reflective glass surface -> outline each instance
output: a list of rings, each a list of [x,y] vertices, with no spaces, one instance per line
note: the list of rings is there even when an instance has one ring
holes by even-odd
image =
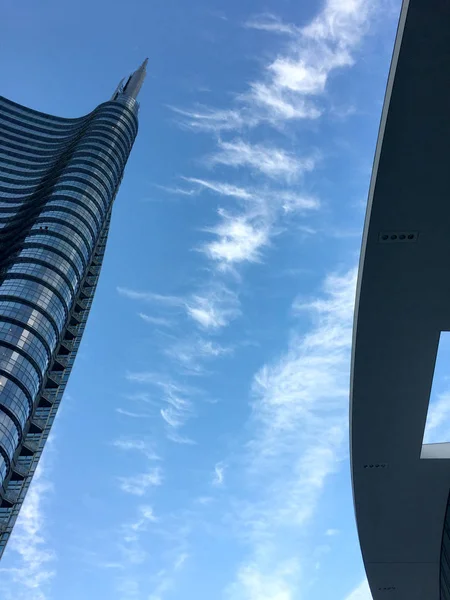
[[[55,352],[63,335],[98,241],[103,231],[137,131],[136,103],[106,102],[84,117],[76,119],[65,119],[37,112],[0,97],[0,264],[2,268],[0,275],[0,485],[6,475],[11,460],[27,428]],[[1,239],[5,234],[11,236],[2,247]]]

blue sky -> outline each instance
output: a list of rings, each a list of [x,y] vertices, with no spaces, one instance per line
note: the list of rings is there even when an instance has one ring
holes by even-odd
[[[119,600],[369,600],[353,517],[348,454],[348,393],[350,344],[356,269],[374,148],[400,3],[396,0],[257,1],[171,0],[150,3],[132,0],[126,6],[101,0],[72,3],[6,0],[0,29],[2,94],[16,101],[60,116],[80,116],[110,97],[119,80],[149,56],[149,73],[141,93],[140,129],[116,203],[101,280],[83,341],[54,430],[1,566],[0,589],[3,600],[84,600],[88,598]],[[448,415],[448,397],[443,386],[436,391],[436,409],[430,435],[439,431]]]

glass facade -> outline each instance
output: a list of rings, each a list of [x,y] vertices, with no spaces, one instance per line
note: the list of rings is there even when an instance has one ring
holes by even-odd
[[[46,440],[68,378],[85,325],[102,262],[112,207],[138,129],[136,96],[145,74],[145,64],[129,78],[125,87],[119,87],[112,100],[102,104],[85,117],[66,119],[37,112],[0,97],[0,503],[0,557],[10,534]]]

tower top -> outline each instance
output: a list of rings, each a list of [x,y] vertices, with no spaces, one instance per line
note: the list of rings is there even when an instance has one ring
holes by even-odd
[[[136,99],[144,81],[146,74],[146,67],[148,62],[148,58],[146,58],[138,69],[131,74],[126,81],[124,85],[124,79],[121,80],[114,93],[111,100],[115,100],[121,95],[128,97],[126,98],[131,98]]]

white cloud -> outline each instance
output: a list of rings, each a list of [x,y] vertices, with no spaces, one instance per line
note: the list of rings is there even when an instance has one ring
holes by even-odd
[[[348,409],[348,376],[356,271],[352,271],[342,276],[332,275],[325,280],[323,296],[297,305],[297,309],[309,312],[313,325],[308,333],[293,330],[288,350],[272,363],[261,368],[254,378],[251,423],[253,434],[245,446],[249,449],[247,477],[255,498],[253,502],[244,501],[238,505],[238,530],[250,544],[251,552],[239,569],[236,580],[231,588],[233,600],[252,600],[264,586],[257,587],[268,578],[267,586],[272,585],[274,592],[261,598],[279,597],[292,600],[298,596],[297,569],[289,570],[289,576],[284,575],[283,566],[295,564],[298,553],[298,537],[313,516],[327,477],[336,470],[343,455],[343,445],[346,435],[346,416]]]
[[[118,477],[120,488],[125,492],[133,495],[142,496],[147,492],[148,488],[161,485],[162,481],[161,469],[159,467],[151,469],[147,472],[125,477]]]
[[[125,539],[125,543],[119,546],[124,560],[129,563],[128,568],[130,564],[131,565],[141,565],[146,561],[148,557],[148,553],[142,548],[137,540],[129,540],[128,543]]]
[[[293,25],[283,23],[277,16],[270,13],[263,13],[265,14],[258,15],[245,22],[244,27],[281,34],[287,34],[292,35],[298,33],[299,29]]]
[[[158,581],[152,593],[149,595],[148,600],[162,600],[166,593],[174,589],[176,582],[176,575],[184,566],[189,557],[188,553],[184,551],[181,551],[174,557],[172,565],[168,568],[160,571],[157,576]]]
[[[292,119],[316,119],[322,115],[321,110],[315,106],[308,100],[302,97],[295,98],[295,102],[289,99],[277,89],[271,86],[261,82],[255,82],[251,84],[251,92],[247,95],[250,100],[257,107],[263,108],[264,112],[265,118],[275,124],[280,121]]]
[[[193,336],[184,340],[177,341],[165,351],[165,354],[177,363],[181,368],[183,373],[199,375],[205,373],[204,363],[232,353],[233,348],[223,346],[217,343],[199,336]]]
[[[305,38],[330,45],[338,54],[339,48],[350,49],[355,46],[360,42],[363,35],[367,33],[369,20],[373,12],[374,6],[367,0],[327,0],[324,8],[312,22],[306,27],[301,30]]]
[[[136,392],[125,394],[125,398],[134,402],[140,402],[145,404],[156,405],[154,400],[152,396],[149,392],[145,391],[140,391]],[[132,374],[128,372],[127,378],[128,380],[128,375],[132,376]]]
[[[133,290],[129,288],[119,287],[116,288],[119,294],[126,297],[130,299],[143,301],[148,302],[158,302],[172,306],[179,306],[182,302],[179,297],[158,294],[150,292],[144,292]]]
[[[159,381],[159,375],[152,371],[143,371],[141,372],[127,372],[126,379],[130,381],[143,384],[148,383],[152,384]]]
[[[131,574],[139,574],[134,569],[135,566],[144,564],[148,559],[150,555],[146,548],[141,541],[143,534],[147,537],[152,533],[152,528],[160,521],[155,514],[152,506],[148,505],[142,505],[137,508],[137,516],[134,521],[123,523],[120,529],[120,540],[117,546],[122,556],[121,563],[125,569],[126,577],[120,577],[119,582],[119,587],[122,594],[123,581],[130,583],[131,579],[129,578]],[[131,586],[132,591],[140,589],[140,578],[137,576],[135,580],[136,586]],[[141,597],[140,592],[137,597]]]
[[[429,406],[425,430],[424,437],[424,443],[428,444],[431,443],[448,442],[450,439],[450,390],[436,397],[438,399]]]
[[[178,410],[171,407],[168,408],[161,409],[160,413],[165,422],[170,426],[174,428],[177,428],[183,425],[185,421],[182,416]]]
[[[326,80],[326,73],[319,67],[310,67],[303,61],[294,61],[278,58],[269,67],[277,86],[286,89],[307,95],[312,94],[318,94],[324,91]]]
[[[254,16],[243,25],[249,28],[284,35],[287,42],[274,59],[267,63],[260,77],[249,83],[249,90],[237,96],[234,108],[228,110],[203,107],[197,110],[177,110],[180,117],[180,124],[192,130],[219,133],[224,130],[240,130],[266,122],[277,126],[291,119],[318,119],[325,108],[317,100],[325,95],[330,77],[336,71],[354,64],[354,55],[368,29],[372,15],[380,10],[379,5],[369,0],[326,0],[324,8],[309,24],[303,27],[283,22],[275,15],[268,13]]]
[[[204,329],[209,330],[215,330],[226,326],[232,320],[239,316],[240,312],[238,296],[224,285],[214,285],[200,294],[195,294],[190,297],[186,305],[187,311],[189,316]]]
[[[189,558],[189,554],[187,552],[183,552],[178,556],[177,557],[174,563],[174,569],[177,570],[181,568]]]
[[[367,581],[365,578],[344,600],[372,600],[372,595]]]
[[[127,576],[120,579],[117,589],[120,595],[120,600],[139,600],[140,596],[140,587],[137,581],[129,576]]]
[[[299,576],[299,566],[297,561],[292,560],[280,564],[267,566],[262,572],[255,562],[242,566],[239,570],[236,582],[229,587],[228,592],[228,596],[233,600],[296,600],[293,591]]]
[[[302,214],[319,208],[320,204],[316,197],[289,189],[270,189],[257,186],[238,187],[224,182],[194,178],[183,178],[191,183],[220,196],[237,199],[242,206],[241,210],[231,212],[223,208],[218,209],[219,222],[215,225],[204,229],[204,231],[214,236],[213,240],[203,243],[199,248],[221,271],[232,270],[241,263],[261,261],[263,248],[269,245],[272,238],[277,231],[277,224],[285,215]]]
[[[178,187],[174,187],[158,185],[155,187],[157,187],[162,190],[171,194],[178,195],[193,196],[197,194],[197,190],[193,189],[187,189]]]
[[[213,497],[209,496],[200,496],[194,501],[197,503],[204,506],[210,504],[214,501]]]
[[[196,131],[205,131],[213,133],[219,133],[223,131],[239,129],[246,125],[247,121],[243,116],[239,110],[228,110],[214,109],[204,106],[200,106],[195,109],[191,110],[182,109],[174,107],[168,107],[178,115],[178,123],[184,128]]]
[[[239,187],[228,183],[214,181],[189,177],[182,177],[186,181],[194,184],[201,188],[205,188],[217,193],[218,194],[224,196],[232,197],[243,200],[250,200],[254,198],[254,194],[246,188]]]
[[[230,197],[249,203],[254,211],[258,206],[262,206],[266,209],[272,207],[277,208],[281,207],[285,213],[291,212],[316,210],[320,205],[318,199],[310,195],[289,190],[283,189],[272,189],[253,187],[240,187],[228,183],[196,178],[192,178],[182,177],[187,181],[199,186],[201,188],[209,190],[216,193],[221,196]]]
[[[165,404],[160,410],[160,414],[168,428],[167,432],[173,429],[181,428],[195,413],[194,407],[190,397],[198,393],[196,388],[181,385],[169,379],[167,379],[153,372],[129,372],[126,376],[129,381],[141,384],[147,384],[156,387],[160,392],[154,397],[157,405]]]
[[[220,208],[218,212],[221,220],[217,225],[206,230],[219,238],[203,245],[202,250],[210,259],[217,262],[224,269],[230,266],[244,262],[258,262],[261,257],[261,249],[269,243],[270,237],[270,225],[265,219],[257,217],[253,218],[248,214],[244,213],[236,215],[232,215]]]
[[[248,167],[253,171],[264,175],[274,179],[281,179],[287,181],[291,181],[296,179],[303,174],[313,170],[317,160],[311,156],[301,158],[280,148],[261,144],[251,144],[240,138],[236,138],[230,142],[218,141],[218,150],[208,158],[211,165],[220,164],[233,167]]]
[[[339,534],[341,532],[337,529],[335,529],[331,528],[327,530],[325,534],[327,536],[335,536]]]
[[[174,430],[170,430],[167,434],[167,438],[171,441],[182,445],[196,445],[196,441],[184,436],[182,436]]]
[[[152,325],[163,326],[169,327],[171,324],[170,320],[160,317],[156,317],[140,312],[142,313],[138,313],[139,317],[145,322]]]
[[[154,523],[158,522],[158,518],[155,515],[152,507],[148,505],[144,505],[139,507],[139,516],[138,520],[126,526],[128,529],[134,532],[140,532],[146,530],[149,523]]]
[[[126,451],[136,451],[141,452],[144,456],[150,460],[161,460],[159,456],[155,452],[152,444],[147,441],[142,439],[128,438],[119,438],[113,442],[113,445],[121,450]]]
[[[159,382],[158,384],[162,391],[162,399],[168,404],[167,408],[161,410],[161,415],[168,425],[176,429],[183,426],[189,418],[193,415],[194,410],[191,400],[186,396],[189,394],[189,390],[171,382]]]
[[[183,308],[187,316],[193,320],[204,329],[217,329],[226,326],[228,322],[240,315],[239,305],[239,301],[235,293],[229,289],[222,283],[207,285],[197,293],[191,295],[184,298],[182,297],[171,296],[139,291],[128,288],[118,287],[117,290],[120,294],[130,299],[145,302],[162,304],[170,308]]]
[[[207,357],[212,357],[214,358],[230,354],[232,352],[232,348],[223,346],[210,340],[199,339],[198,342],[198,350],[201,355]]]
[[[283,28],[291,40],[287,49],[267,65],[265,77],[251,84],[251,90],[247,97],[247,101],[263,111],[262,117],[275,121],[297,118],[317,118],[322,113],[322,108],[314,103],[313,98],[324,94],[330,76],[335,70],[352,66],[354,62],[352,53],[358,46],[367,30],[370,17],[376,7],[367,0],[327,0],[324,8],[310,24],[302,28],[283,24],[278,21],[267,21],[280,33]]]
[[[8,550],[18,554],[18,566],[13,568],[0,568],[2,575],[2,585],[6,585],[2,593],[2,598],[20,600],[46,600],[48,586],[55,573],[54,563],[56,556],[50,548],[45,535],[47,527],[47,519],[43,510],[43,506],[52,486],[47,476],[45,464],[41,461],[37,468],[30,487],[13,530],[8,546]],[[10,577],[9,581],[5,578],[5,574]],[[46,443],[51,445],[51,439]]]
[[[312,195],[285,188],[280,189],[257,186],[237,186],[226,182],[190,177],[182,177],[185,181],[197,187],[191,191],[199,192],[206,190],[223,197],[236,199],[242,206],[241,210],[232,212],[223,208],[218,209],[219,222],[203,230],[215,238],[200,245],[198,249],[206,255],[217,267],[220,271],[234,271],[235,267],[245,262],[261,262],[263,248],[269,245],[272,237],[277,233],[277,223],[285,216],[310,212],[318,209],[321,203]],[[170,321],[140,313],[140,317],[151,324],[170,325]],[[261,163],[258,155],[261,151],[261,147],[257,148],[248,146],[249,153],[255,152],[256,156],[251,159],[262,169],[267,169],[267,161]],[[152,301],[155,295],[127,290],[130,297]],[[299,161],[298,171],[311,168],[316,159],[308,159],[304,161]],[[298,168],[281,160],[280,164],[289,172]],[[269,163],[272,169],[277,160],[284,157],[283,152],[279,157],[271,155]],[[169,305],[177,305],[175,298],[169,296]],[[315,231],[308,227],[309,232]],[[189,298],[186,303],[189,307]],[[201,323],[206,323],[204,318]]]
[[[214,475],[212,483],[214,486],[219,487],[223,485],[224,484],[225,472],[226,465],[223,464],[225,463],[220,462],[215,465],[214,470]]]
[[[278,198],[282,206],[284,213],[302,212],[307,211],[319,209],[320,204],[317,198],[306,194],[303,194],[290,191],[282,191],[278,193]]]
[[[140,413],[138,413],[124,409],[123,409],[119,407],[115,409],[117,413],[128,417],[141,419],[142,418],[149,418],[150,416],[151,415]]]
[[[184,515],[180,524],[180,516],[173,512],[160,515],[156,515],[152,506],[147,503],[137,506],[134,518],[123,523],[118,531],[120,536],[117,547],[121,555],[121,563],[124,567],[123,574],[119,574],[117,590],[119,593],[118,598],[126,600],[136,600],[154,598],[162,599],[167,591],[172,590],[177,582],[177,574],[184,566],[189,557],[188,537],[191,530],[190,520]]]

